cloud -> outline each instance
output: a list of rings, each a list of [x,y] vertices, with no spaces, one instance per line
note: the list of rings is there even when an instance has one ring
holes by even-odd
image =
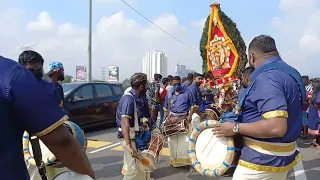
[[[93,24],[94,28],[92,43],[93,77],[100,79],[102,72],[102,67],[106,67],[110,65],[115,65],[120,67],[120,78],[123,79],[142,69],[142,59],[146,51],[154,49],[163,51],[168,54],[169,64],[169,73],[174,73],[174,65],[179,62],[194,68],[196,70],[201,70],[201,64],[202,62],[199,51],[195,51],[178,42],[151,24],[145,23],[142,24],[127,16],[121,11],[111,15],[101,17],[97,24]],[[69,22],[57,23],[52,15],[45,11],[39,13],[37,17],[26,17],[26,14],[18,13],[22,10],[9,10],[0,12],[0,24],[7,24],[0,35],[0,39],[7,43],[0,43],[0,53],[4,56],[16,59],[21,51],[21,46],[32,46],[32,48],[42,54],[45,60],[45,70],[49,62],[56,61],[60,61],[65,64],[66,73],[70,74],[75,77],[75,66],[79,65],[83,65],[87,66],[88,52],[87,54],[88,40],[88,29]],[[185,26],[181,25],[175,15],[171,13],[163,13],[153,20],[153,22],[177,38],[196,48],[199,42],[190,43],[189,39],[190,33]],[[35,19],[30,22],[25,19]]]
[[[202,29],[203,28],[207,18],[203,18],[201,19],[196,21],[196,20],[190,22],[191,25],[196,28]]]
[[[271,20],[271,24],[276,32],[276,37],[283,56],[287,62],[295,67],[303,74],[307,74],[313,76],[320,76],[318,72],[318,67],[314,65],[319,63],[320,50],[320,46],[318,46],[320,39],[320,10],[319,6],[318,1],[314,0],[307,0],[302,2],[297,0],[280,0],[279,8],[283,13],[281,17],[275,17]]]

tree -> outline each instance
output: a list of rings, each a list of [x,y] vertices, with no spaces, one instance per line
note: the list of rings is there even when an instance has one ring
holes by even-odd
[[[239,55],[239,64],[237,70],[235,74],[237,76],[239,76],[243,70],[244,70],[247,63],[246,46],[244,41],[235,23],[221,10],[220,5],[219,8],[219,13],[218,13],[223,25],[226,32],[232,41]],[[209,23],[210,19],[210,15],[209,15],[205,23],[203,30],[202,36],[200,42],[200,51],[203,61],[203,63],[202,68],[204,73],[208,72],[207,63],[207,52],[206,48],[208,39]]]
[[[126,89],[131,86],[130,79],[126,78],[122,83],[123,88]]]
[[[64,81],[61,82],[64,83],[68,83],[72,82],[72,79],[73,77],[69,75],[65,75],[64,77]]]

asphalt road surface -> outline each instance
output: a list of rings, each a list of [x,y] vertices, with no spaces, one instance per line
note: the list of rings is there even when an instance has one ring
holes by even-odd
[[[122,163],[123,159],[123,155],[122,148],[117,139],[116,134],[116,128],[105,128],[105,129],[92,132],[87,132],[86,134],[88,141],[88,146],[87,153],[91,163],[95,171],[97,179],[102,180],[122,180],[123,177],[121,173]],[[296,166],[289,173],[289,180],[320,180],[320,154],[318,154],[316,149],[308,147],[310,140],[299,140],[298,143],[299,148],[303,155],[303,161]],[[203,176],[198,173],[190,173],[187,168],[174,168],[169,165],[169,150],[166,145],[162,152],[160,163],[155,171],[150,175],[157,180],[177,180],[179,177],[179,180],[201,180],[210,179]],[[223,180],[231,180],[233,177],[222,177],[216,179]]]

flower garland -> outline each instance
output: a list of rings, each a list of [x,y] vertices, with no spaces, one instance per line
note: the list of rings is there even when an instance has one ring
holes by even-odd
[[[207,52],[207,66],[208,70],[211,70],[211,66],[209,58],[209,54],[208,51],[210,47],[210,43],[212,36],[211,38],[212,34],[213,19],[214,15],[214,8],[212,7],[210,15],[209,24],[208,32],[208,36],[206,48]],[[211,6],[215,6],[213,3]]]

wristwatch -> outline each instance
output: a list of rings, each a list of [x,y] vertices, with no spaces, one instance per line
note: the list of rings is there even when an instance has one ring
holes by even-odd
[[[233,128],[233,132],[237,134],[239,134],[239,123],[236,123],[234,127]]]

